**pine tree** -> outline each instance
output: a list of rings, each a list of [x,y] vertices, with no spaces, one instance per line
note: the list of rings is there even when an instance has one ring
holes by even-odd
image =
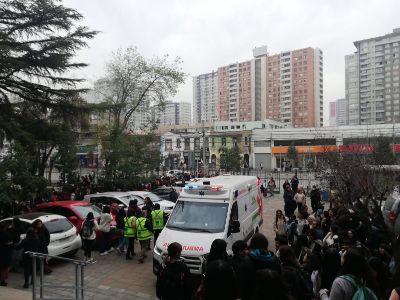
[[[29,111],[35,119],[46,117],[49,111],[61,111],[65,114],[69,111],[79,109],[80,105],[76,103],[77,94],[83,90],[75,86],[83,80],[65,76],[66,72],[86,66],[86,64],[72,61],[76,52],[83,47],[87,46],[87,41],[95,36],[96,32],[76,24],[84,18],[76,10],[64,7],[58,0],[0,0],[0,138],[11,134],[11,138],[26,138],[23,124],[25,120],[20,111]]]

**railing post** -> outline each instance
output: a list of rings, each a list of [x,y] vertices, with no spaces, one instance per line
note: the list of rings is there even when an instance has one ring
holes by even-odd
[[[39,288],[40,292],[40,299],[41,299],[45,298],[43,296],[43,286],[44,270],[44,259],[46,258],[40,257],[40,284]]]
[[[75,266],[75,291],[76,299],[79,299],[79,288],[78,273],[78,269],[79,265],[77,263]]]
[[[80,265],[81,271],[81,299],[83,300],[84,298],[84,266],[82,265]]]
[[[36,256],[32,255],[31,254],[32,260],[32,299],[35,300],[36,300]]]

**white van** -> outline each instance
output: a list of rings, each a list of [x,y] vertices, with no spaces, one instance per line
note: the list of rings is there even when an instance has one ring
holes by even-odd
[[[223,239],[227,242],[229,251],[236,240],[248,241],[254,233],[258,231],[262,223],[262,197],[259,189],[257,177],[253,176],[241,176],[225,175],[211,178],[202,178],[195,182],[190,182],[183,190],[179,197],[166,225],[158,237],[153,258],[153,271],[156,275],[162,260],[162,256],[166,253],[168,245],[173,242],[179,242],[183,247],[182,258],[189,268],[192,274],[202,274],[205,257],[209,252],[212,242],[216,239]]]

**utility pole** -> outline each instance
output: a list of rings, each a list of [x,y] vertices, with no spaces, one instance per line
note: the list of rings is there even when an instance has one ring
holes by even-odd
[[[205,177],[206,173],[206,151],[205,146],[206,148],[205,138],[205,134],[204,119],[202,122],[202,129],[203,145],[203,177]]]

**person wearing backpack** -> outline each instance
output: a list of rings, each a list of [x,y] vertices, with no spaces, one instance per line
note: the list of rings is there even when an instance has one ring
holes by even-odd
[[[361,251],[356,248],[349,248],[343,255],[341,261],[342,268],[341,273],[342,275],[337,277],[333,282],[329,295],[327,289],[320,289],[319,295],[321,300],[378,300],[375,292],[377,289],[373,276]]]
[[[167,249],[167,256],[163,256],[163,262],[159,271],[157,275],[156,290],[156,294],[159,299],[164,300],[187,300],[191,299],[191,293],[190,272],[187,266],[183,262],[179,260],[182,251],[182,247],[179,243],[175,242],[169,245]]]
[[[96,238],[96,232],[99,228],[97,221],[96,221],[92,212],[89,212],[86,217],[82,224],[81,231],[81,235],[83,244],[85,260],[89,262],[94,262],[94,260],[91,256],[92,249],[93,249]]]

